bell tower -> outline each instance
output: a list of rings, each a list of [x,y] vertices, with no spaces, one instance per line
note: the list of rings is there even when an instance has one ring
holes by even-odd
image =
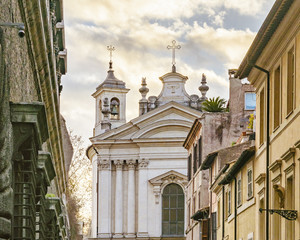
[[[106,79],[97,87],[95,92],[91,95],[95,98],[95,102],[96,112],[95,121],[94,136],[98,135],[113,128],[115,128],[125,123],[126,123],[126,95],[129,90],[125,86],[125,82],[122,81],[116,78],[114,74],[112,58],[112,52],[116,49],[111,45],[106,47],[110,53],[109,70]]]

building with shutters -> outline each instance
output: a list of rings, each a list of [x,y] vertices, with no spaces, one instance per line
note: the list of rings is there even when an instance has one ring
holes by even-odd
[[[300,201],[300,190],[299,186],[300,168],[299,160],[300,152],[300,132],[299,128],[300,120],[299,116],[300,108],[300,1],[294,0],[277,0],[270,11],[237,71],[236,76],[241,79],[246,78],[255,86],[257,97],[257,116],[254,167],[254,195],[256,199],[255,226],[256,231],[253,239],[272,239],[276,240],[283,239],[291,240],[300,238],[300,223],[299,219]]]
[[[244,84],[238,79],[234,77],[235,70],[229,70],[229,81],[230,85],[229,90],[230,95],[228,112],[204,112],[200,118],[196,119],[186,138],[183,146],[188,150],[188,178],[186,202],[187,210],[187,214],[186,232],[188,240],[209,239],[216,239],[216,220],[215,216],[217,211],[215,207],[216,195],[210,189],[209,181],[212,175],[207,168],[201,168],[203,161],[207,155],[214,151],[230,146],[238,139],[241,133],[247,129],[250,115],[254,113],[255,107],[255,96],[253,87],[248,84]]]

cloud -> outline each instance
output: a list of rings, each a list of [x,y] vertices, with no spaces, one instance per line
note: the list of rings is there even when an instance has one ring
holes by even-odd
[[[186,87],[188,93],[201,95],[198,89],[201,81],[202,73],[206,74],[209,87],[208,97],[219,96],[227,98],[228,81],[227,68],[237,68],[255,36],[255,32],[247,29],[224,28],[229,9],[233,10],[240,14],[252,15],[256,20],[256,14],[262,10],[265,2],[271,0],[246,0],[237,2],[236,0],[193,0],[189,1],[175,0],[169,1],[151,0],[133,0],[121,1],[103,0],[99,1],[91,0],[64,0],[66,33],[66,46],[68,50],[68,74],[62,78],[64,87],[61,97],[61,108],[69,126],[78,134],[83,136],[86,141],[92,134],[95,113],[94,100],[91,95],[99,84],[106,78],[108,68],[109,54],[105,47],[111,44],[117,47],[113,54],[114,69],[116,77],[126,82],[126,86],[131,89],[127,96],[127,121],[138,115],[138,101],[141,97],[139,91],[142,77],[146,77],[150,91],[147,96],[158,95],[163,87],[159,77],[171,70],[171,52],[166,47],[174,38],[182,47],[176,54],[177,71],[189,77]]]
[[[252,32],[248,29],[244,30],[240,30],[220,28],[214,28],[209,26],[205,23],[201,26],[196,22],[194,22],[193,29],[188,33],[186,37],[192,44],[197,45],[205,46],[205,48],[214,53],[216,57],[221,57],[228,66],[234,67],[238,67],[238,66],[249,47],[255,37],[256,33]]]

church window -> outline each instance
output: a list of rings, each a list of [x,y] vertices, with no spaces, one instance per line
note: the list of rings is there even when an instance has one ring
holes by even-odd
[[[113,120],[119,120],[120,116],[119,117],[120,113],[120,109],[119,111],[120,103],[118,98],[112,98],[110,102],[111,118]]]
[[[279,126],[280,122],[281,115],[280,110],[281,91],[281,70],[279,65],[275,72],[274,71],[273,89],[273,112],[273,128],[274,130]]]
[[[295,90],[294,86],[295,72],[295,62],[294,47],[292,47],[290,51],[288,53],[288,61],[287,68],[288,66],[287,73],[287,115],[288,115],[293,111],[294,107],[294,100]]]
[[[163,198],[162,205],[162,235],[165,236],[184,236],[184,194],[182,188],[178,185],[173,183],[166,186],[163,191],[162,198]]]
[[[256,94],[252,92],[246,92],[245,95],[245,110],[255,110],[256,106]]]

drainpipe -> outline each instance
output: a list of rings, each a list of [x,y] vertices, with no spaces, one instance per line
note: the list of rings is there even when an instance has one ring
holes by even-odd
[[[266,142],[266,240],[269,240],[269,193],[270,189],[269,184],[269,161],[270,137],[269,133],[270,129],[270,72],[265,69],[260,67],[256,65],[253,65],[255,68],[267,74],[267,111],[266,118],[267,122],[266,129],[267,132],[266,137],[267,137]]]
[[[209,237],[210,235],[209,239],[212,239],[213,234],[212,231],[213,231],[212,226],[212,217],[211,219],[212,211],[212,191],[209,191],[210,195],[209,214],[210,219],[209,220]],[[210,168],[210,186],[212,183],[212,168]]]
[[[234,199],[234,240],[237,240],[237,181],[235,176],[234,178],[234,186],[235,190]]]
[[[98,221],[99,217],[98,218],[99,210],[99,178],[98,163],[97,166],[97,175],[96,173],[97,179],[96,189],[97,187],[96,191],[97,195],[97,215],[96,213],[97,218],[96,223],[97,221],[96,232],[96,236],[98,239],[98,228],[99,222],[98,224],[99,219]]]
[[[225,228],[224,230],[225,226],[225,205],[224,201],[225,199],[224,192],[225,194],[224,185],[222,188],[222,239],[224,239],[225,235]]]

